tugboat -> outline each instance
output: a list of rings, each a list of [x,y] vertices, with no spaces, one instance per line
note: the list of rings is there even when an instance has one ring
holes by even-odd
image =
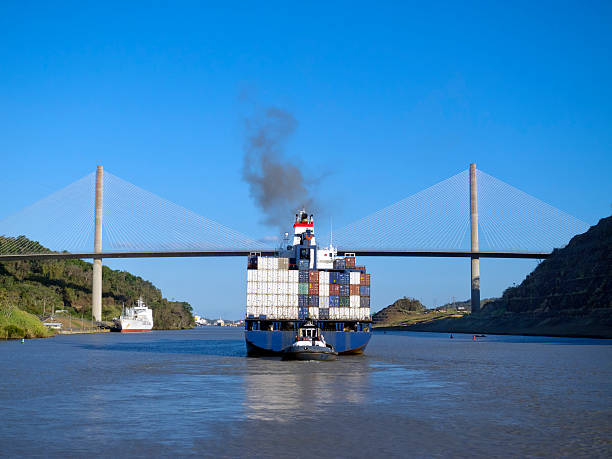
[[[294,343],[283,352],[282,360],[315,360],[328,361],[337,359],[338,353],[331,344],[327,344],[319,328],[309,321],[298,329],[298,334]]]

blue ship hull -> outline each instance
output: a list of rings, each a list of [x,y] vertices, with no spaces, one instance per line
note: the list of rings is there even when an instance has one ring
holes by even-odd
[[[291,330],[276,330],[272,331],[252,330],[245,330],[245,338],[248,356],[280,355],[282,351],[292,345],[295,341],[296,332]],[[326,342],[334,346],[334,347],[339,354],[359,354],[363,353],[372,335],[372,331],[324,331],[323,334]]]

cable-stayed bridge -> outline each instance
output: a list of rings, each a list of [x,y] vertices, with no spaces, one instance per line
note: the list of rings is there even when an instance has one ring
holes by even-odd
[[[96,171],[39,201],[0,221],[0,261],[69,258],[94,259],[93,304],[94,317],[101,318],[101,260],[105,258],[200,257],[245,256],[253,252],[273,255],[275,247],[184,208],[102,170],[100,165]],[[360,256],[469,257],[472,264],[472,308],[478,310],[480,301],[479,272],[479,258],[546,258],[553,248],[565,246],[571,237],[588,229],[588,224],[477,169],[473,164],[469,169],[333,232],[333,242],[341,255],[350,252]]]

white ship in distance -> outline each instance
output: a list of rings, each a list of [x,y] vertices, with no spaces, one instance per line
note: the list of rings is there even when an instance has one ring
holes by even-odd
[[[152,310],[146,306],[141,297],[137,301],[136,306],[123,308],[122,313],[118,320],[116,320],[118,331],[123,332],[149,332],[153,327],[153,317]]]

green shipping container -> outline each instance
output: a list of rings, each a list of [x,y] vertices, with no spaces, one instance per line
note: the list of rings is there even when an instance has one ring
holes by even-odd
[[[345,296],[341,296],[340,299],[340,307],[350,307],[350,297]]]
[[[298,286],[298,294],[303,295],[308,295],[309,288],[309,284],[307,283],[299,283]]]

